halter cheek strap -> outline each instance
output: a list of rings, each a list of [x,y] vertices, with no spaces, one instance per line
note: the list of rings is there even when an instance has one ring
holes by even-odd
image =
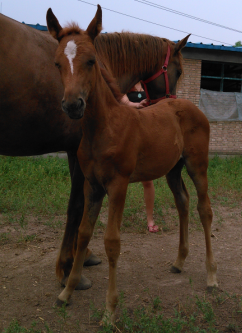
[[[169,91],[169,83],[167,71],[167,67],[169,62],[170,54],[170,47],[168,44],[168,48],[166,57],[163,67],[162,65],[162,69],[155,74],[149,78],[140,82],[143,84],[145,93],[146,93],[147,103],[149,105],[154,104],[163,99],[168,98],[175,98],[176,100],[176,95],[171,95]],[[146,84],[152,81],[161,75],[162,74],[164,74],[166,90],[166,95],[160,98],[153,100],[150,99],[148,91],[147,86]]]

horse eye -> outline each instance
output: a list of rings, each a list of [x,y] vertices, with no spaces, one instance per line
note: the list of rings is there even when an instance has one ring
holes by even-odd
[[[55,65],[59,70],[60,68],[61,67],[59,63],[55,62]]]
[[[88,60],[87,63],[88,66],[93,66],[95,64],[96,60],[95,58]]]

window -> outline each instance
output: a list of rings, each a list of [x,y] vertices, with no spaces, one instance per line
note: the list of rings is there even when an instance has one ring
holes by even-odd
[[[201,84],[201,88],[214,91],[233,92],[242,92],[242,64],[224,63],[219,62],[215,62],[203,61],[202,63]]]

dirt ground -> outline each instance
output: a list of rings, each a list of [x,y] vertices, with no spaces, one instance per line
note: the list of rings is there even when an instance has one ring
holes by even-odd
[[[91,240],[90,247],[102,260],[101,264],[95,267],[84,268],[84,275],[90,279],[93,284],[91,289],[84,291],[75,291],[70,305],[67,309],[68,319],[64,325],[54,306],[57,296],[61,291],[61,287],[55,278],[55,262],[60,244],[63,231],[57,228],[52,228],[44,224],[44,220],[30,219],[28,226],[24,233],[25,240],[23,240],[23,232],[12,225],[4,225],[2,233],[6,232],[6,237],[0,240],[0,328],[1,332],[9,326],[13,319],[17,319],[20,325],[29,328],[34,321],[45,331],[44,324],[45,322],[53,332],[99,332],[99,322],[91,318],[92,311],[90,307],[92,301],[96,309],[103,309],[108,281],[108,265],[103,243],[104,230],[98,229]],[[121,253],[118,265],[118,289],[124,293],[124,300],[127,307],[130,311],[140,305],[149,306],[155,297],[160,297],[163,312],[166,318],[174,315],[174,308],[184,312],[189,311],[189,300],[196,295],[200,297],[210,299],[206,292],[205,245],[203,232],[199,230],[190,231],[190,252],[181,274],[174,274],[170,272],[170,266],[177,256],[178,240],[178,226],[171,231],[153,234],[147,232],[142,234],[126,233],[121,234]],[[212,242],[215,256],[218,266],[219,296],[216,297],[222,301],[217,305],[213,298],[217,322],[216,329],[220,332],[242,332],[242,312],[242,304],[233,300],[242,297],[242,217],[241,208],[234,208],[216,207],[224,221],[215,220],[213,226],[213,235]],[[237,330],[229,330],[228,326],[232,324],[236,324]]]

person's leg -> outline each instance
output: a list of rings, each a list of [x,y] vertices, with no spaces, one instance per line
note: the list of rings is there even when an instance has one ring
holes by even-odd
[[[148,230],[151,232],[155,232],[159,231],[159,227],[154,224],[153,215],[154,203],[155,195],[155,191],[153,181],[144,181],[142,182],[144,189],[144,197],[146,208],[147,220]]]

